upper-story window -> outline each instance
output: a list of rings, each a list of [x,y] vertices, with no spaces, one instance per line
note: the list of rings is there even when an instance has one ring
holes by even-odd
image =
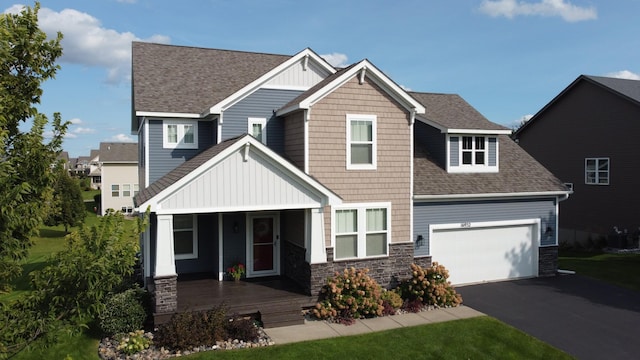
[[[163,120],[163,148],[173,148],[198,149],[198,140],[197,136],[198,130],[198,122],[195,120]]]
[[[369,170],[376,169],[377,163],[376,115],[358,115],[348,114],[346,118],[347,124],[347,144],[346,149],[347,157],[346,161],[347,165],[347,169]]]
[[[493,172],[498,172],[498,138],[494,136],[484,135],[464,135],[449,135],[447,143],[448,150],[447,161],[447,171],[453,173],[471,173],[476,172],[480,173]]]
[[[609,185],[609,175],[610,167],[609,158],[585,158],[585,183],[593,185]]]
[[[267,140],[266,135],[266,118],[248,118],[248,134],[252,135],[256,139],[266,145]]]

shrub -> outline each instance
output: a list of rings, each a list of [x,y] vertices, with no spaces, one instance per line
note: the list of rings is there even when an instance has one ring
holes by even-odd
[[[225,327],[228,337],[234,339],[241,339],[247,341],[252,341],[257,340],[259,336],[258,329],[255,325],[252,319],[234,315],[225,323]]]
[[[403,300],[399,294],[395,291],[391,290],[384,290],[381,295],[381,300],[382,298],[384,310],[383,311],[383,315],[394,315],[399,308],[403,305]]]
[[[338,320],[343,319],[355,319],[367,317],[381,316],[384,308],[382,304],[381,294],[382,290],[375,280],[374,280],[367,275],[368,269],[358,270],[354,268],[346,269],[342,273],[336,272],[334,276],[327,279],[326,285],[322,288],[320,296],[321,301],[317,303],[313,311],[314,316],[323,319],[333,318]]]
[[[445,306],[456,306],[462,303],[461,295],[457,294],[453,287],[448,280],[448,272],[443,265],[434,262],[430,268],[424,269],[415,264],[411,264],[412,277],[404,281],[400,284],[399,290],[403,298],[410,301],[417,300],[424,304],[444,307]]]
[[[403,309],[408,312],[415,313],[422,311],[424,309],[425,305],[421,300],[417,299],[412,299],[414,300],[406,300],[403,304]]]
[[[173,315],[169,322],[160,325],[154,337],[154,343],[158,346],[178,350],[184,350],[203,345],[208,346],[215,345],[216,341],[227,338],[225,323],[226,309],[222,304],[217,307],[208,311],[192,312],[186,312]]]
[[[127,355],[131,355],[139,352],[146,349],[151,345],[152,341],[150,337],[141,330],[136,330],[120,337],[118,346],[117,350]]]
[[[133,332],[142,328],[147,317],[147,313],[143,304],[144,294],[144,290],[137,288],[132,288],[116,294],[108,298],[105,304],[105,309],[99,315],[99,326],[104,333],[111,336],[117,334]]]

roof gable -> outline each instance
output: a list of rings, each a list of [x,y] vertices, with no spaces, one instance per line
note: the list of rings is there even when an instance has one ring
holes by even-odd
[[[137,163],[138,159],[138,150],[137,143],[108,142],[102,142],[100,145],[100,160],[103,164],[106,163]]]

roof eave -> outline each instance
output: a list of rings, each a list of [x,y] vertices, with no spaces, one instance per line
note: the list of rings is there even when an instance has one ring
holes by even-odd
[[[566,198],[573,192],[568,190],[564,191],[556,191],[523,192],[507,193],[489,193],[467,194],[453,194],[431,195],[414,195],[413,200],[417,202],[450,201],[478,200],[524,198],[555,197],[561,197]]]

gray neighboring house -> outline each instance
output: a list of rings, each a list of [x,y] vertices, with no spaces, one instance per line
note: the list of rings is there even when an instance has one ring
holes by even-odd
[[[101,202],[99,214],[104,215],[108,208],[116,211],[120,211],[126,214],[132,214],[134,206],[133,199],[139,190],[138,175],[138,143],[109,142],[102,142],[99,149],[101,166],[101,175],[102,187]]]
[[[140,192],[134,199],[138,211],[151,210],[150,226],[142,237],[143,271],[146,286],[155,293],[155,315],[172,314],[180,309],[179,283],[196,274],[214,279],[223,287],[227,268],[239,262],[247,265],[247,278],[253,281],[277,277],[295,282],[306,294],[317,295],[327,276],[348,267],[367,268],[383,287],[407,276],[412,262],[425,266],[438,261],[449,269],[452,283],[463,284],[556,274],[558,203],[569,195],[564,185],[509,138],[511,131],[487,120],[459,96],[405,91],[366,59],[343,69],[335,69],[309,48],[291,56],[133,42],[132,131],[138,136]]]
[[[560,241],[570,243],[576,242],[591,245],[620,231],[622,236],[613,236],[609,245],[620,247],[631,246],[631,235],[639,236],[640,214],[636,206],[640,201],[640,193],[637,189],[637,178],[640,173],[640,164],[636,134],[640,133],[640,81],[605,77],[580,75],[527,122],[514,134],[520,146],[551,171],[574,191],[570,201],[561,203]]]

